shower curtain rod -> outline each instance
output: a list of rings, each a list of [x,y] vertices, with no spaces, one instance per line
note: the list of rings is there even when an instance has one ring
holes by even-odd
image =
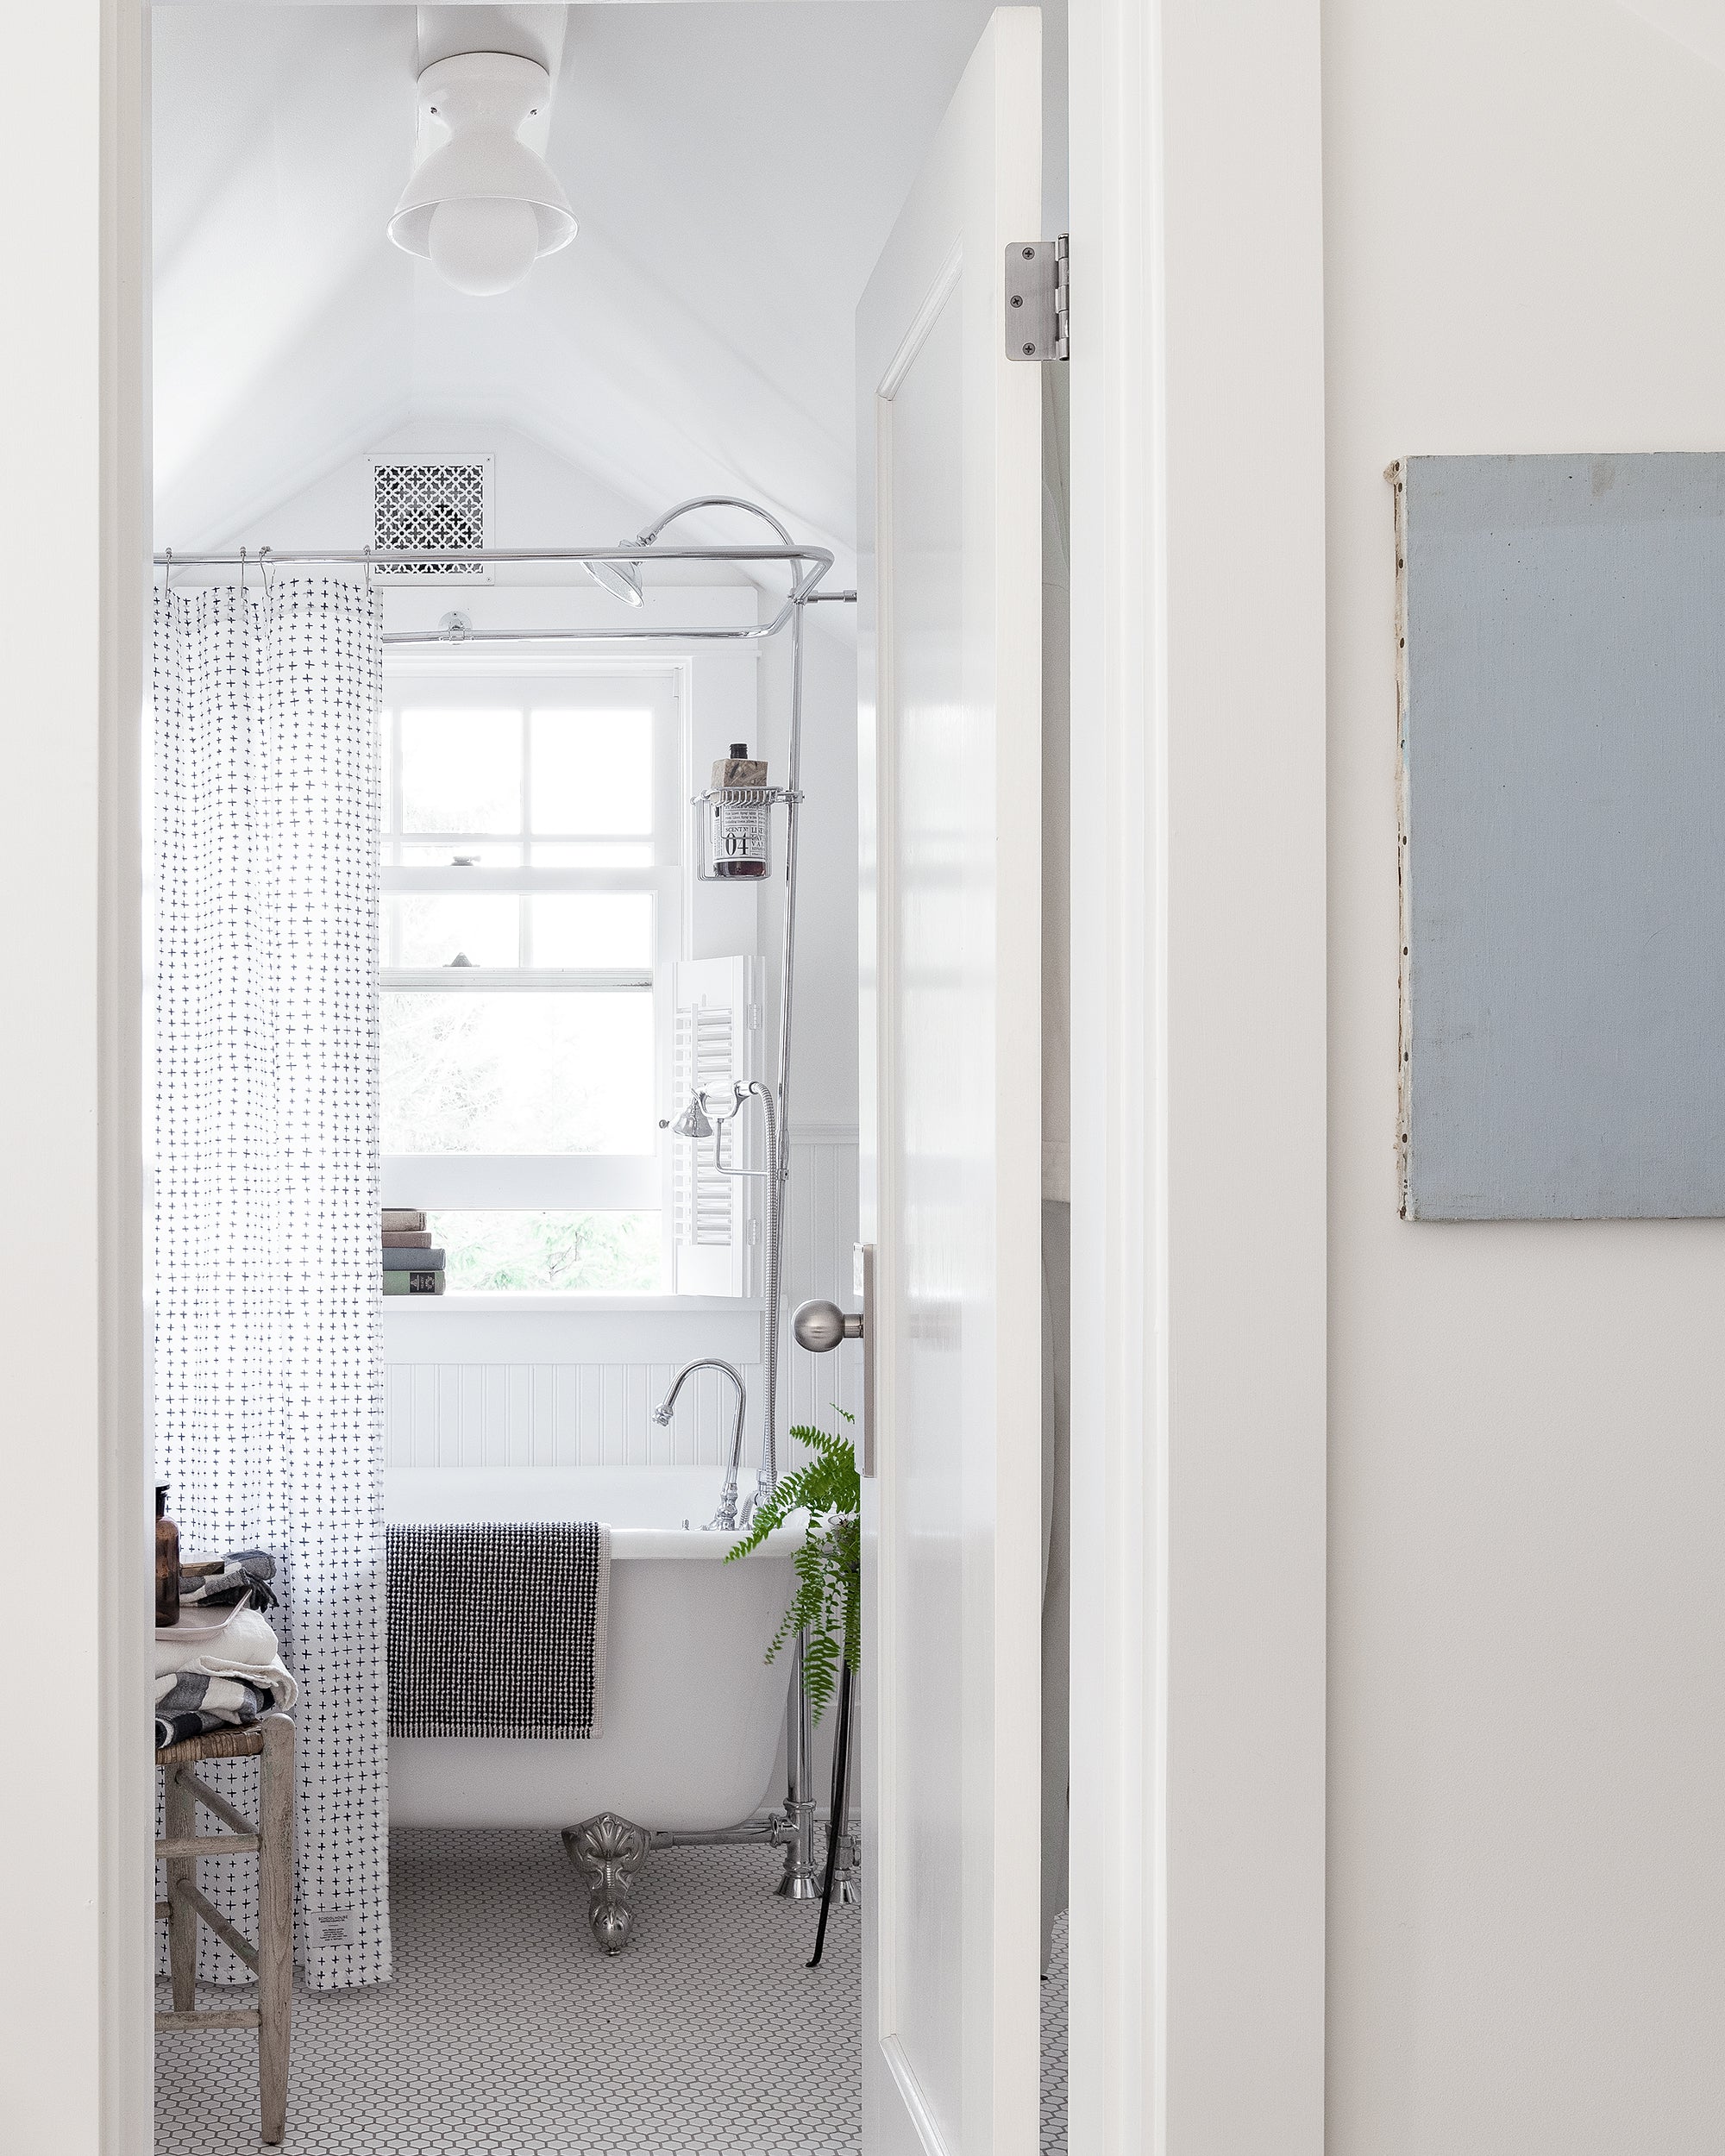
[[[799,605],[809,602],[835,559],[829,549],[787,542],[782,545],[657,546],[649,542],[605,548],[274,549],[268,547],[212,553],[179,553],[170,548],[154,555],[154,563],[170,574],[177,567],[245,567],[337,564],[386,567],[441,564],[456,555],[462,562],[553,563],[700,561],[742,564],[781,561],[796,566],[787,599],[768,622],[738,627],[622,627],[570,630],[481,630],[456,626],[423,630],[385,631],[380,641],[386,645],[582,642],[621,640],[703,641],[765,641],[781,632]],[[850,598],[852,594],[831,593],[821,598]]]

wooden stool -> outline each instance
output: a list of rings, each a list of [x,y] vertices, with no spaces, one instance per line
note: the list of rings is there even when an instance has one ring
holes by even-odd
[[[259,2034],[259,2072],[262,2140],[279,2144],[285,2130],[290,2041],[293,1932],[293,1724],[287,1714],[272,1712],[251,1727],[213,1733],[157,1750],[155,1757],[165,1775],[165,1836],[156,1841],[157,1858],[166,1860],[167,1898],[156,1902],[156,1915],[168,1922],[172,2011],[155,2013],[156,2030],[256,2028]],[[259,1995],[255,2009],[195,2009],[196,1919],[203,1921],[258,1977]],[[259,1858],[259,1938],[255,1947],[198,1890],[196,1867],[200,1858],[256,1852]],[[257,1827],[192,1772],[204,1760],[260,1756],[260,1821]],[[200,1802],[230,1831],[199,1835],[194,1816]]]

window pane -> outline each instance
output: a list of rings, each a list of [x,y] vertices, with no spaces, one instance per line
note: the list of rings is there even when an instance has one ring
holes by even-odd
[[[399,718],[402,824],[405,831],[518,832],[522,766],[522,717],[518,711],[501,709],[446,710],[407,708]]]
[[[650,840],[548,840],[536,837],[530,841],[530,860],[535,867],[646,867],[654,865],[654,848]]]
[[[434,1244],[447,1251],[448,1286],[452,1289],[474,1290],[659,1292],[663,1288],[661,1216],[657,1211],[617,1212],[438,1210],[427,1214]]]
[[[383,1150],[389,1154],[557,1153],[653,1153],[656,1146],[651,993],[457,990],[386,993],[382,1006]]]
[[[404,968],[448,967],[463,956],[471,965],[514,967],[519,964],[519,901],[511,894],[471,893],[392,895],[385,900],[384,963]]]
[[[650,967],[653,956],[653,897],[649,894],[562,893],[538,895],[529,899],[531,962],[535,968]]]
[[[584,711],[536,709],[531,714],[532,771],[532,829],[545,833],[645,836],[652,831],[652,714],[646,710]]]

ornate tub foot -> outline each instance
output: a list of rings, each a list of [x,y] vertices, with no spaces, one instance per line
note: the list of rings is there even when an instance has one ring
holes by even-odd
[[[607,1811],[562,1831],[561,1838],[570,1861],[589,1883],[589,1923],[596,1941],[609,1953],[619,1952],[627,1943],[633,1926],[629,1898],[634,1874],[648,1850],[646,1830]]]

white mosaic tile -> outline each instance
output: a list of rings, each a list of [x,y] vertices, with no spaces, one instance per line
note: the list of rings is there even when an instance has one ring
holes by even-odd
[[[394,1980],[359,1990],[296,1993],[286,2156],[859,2156],[861,2131],[858,1912],[834,1909],[822,1969],[808,1971],[819,1905],[785,1903],[772,1894],[782,1858],[756,1849],[687,1850],[649,1855],[637,1877],[635,1937],[622,1956],[604,1957],[586,1929],[586,1894],[554,1833],[409,1831],[391,1837]],[[255,2040],[247,2032],[158,2036],[155,2127],[157,2156],[257,2156]],[[1065,2151],[1065,1920],[1044,1997],[1043,2150]],[[247,1994],[204,1990],[200,2003],[234,2003]]]
[[[394,1980],[363,1990],[296,1993],[286,2156],[634,2156],[634,2152],[736,2152],[747,2156],[855,2156],[861,2145],[858,1914],[835,1909],[822,1968],[808,1971],[819,1904],[789,1904],[772,1894],[782,1856],[745,1847],[652,1853],[637,1876],[635,1937],[623,1955],[604,1956],[587,1931],[585,1890],[554,1833],[413,1831],[391,1837]],[[247,2033],[210,2032],[158,2036],[155,2125],[159,2156],[257,2156],[255,2040]]]

